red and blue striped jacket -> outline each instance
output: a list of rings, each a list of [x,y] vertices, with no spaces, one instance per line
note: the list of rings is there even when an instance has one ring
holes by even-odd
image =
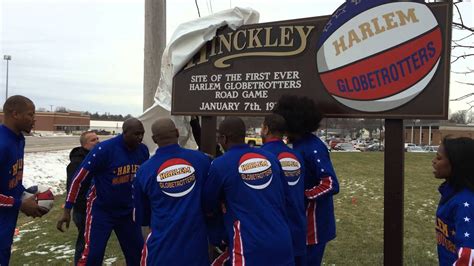
[[[65,208],[71,209],[76,200],[80,187],[88,175],[93,175],[91,189],[95,189],[97,198],[95,200],[94,204],[100,208],[116,215],[125,215],[133,211],[134,206],[133,195],[133,180],[139,166],[149,158],[149,153],[147,148],[144,144],[140,144],[135,150],[129,151],[123,139],[123,134],[97,144],[84,160],[75,175],[73,179],[71,187],[66,199]]]
[[[333,200],[333,196],[339,192],[339,183],[331,161],[327,147],[318,137],[312,134],[307,134],[293,143],[293,148],[303,156],[305,168],[305,198],[307,222],[307,235],[306,244],[310,245],[326,243],[336,237],[336,227]]]
[[[437,242],[438,256],[440,265],[473,265],[474,259],[474,192],[467,189],[455,192],[453,188],[445,182],[441,185],[439,189],[441,197],[436,214],[436,223],[435,223]]]

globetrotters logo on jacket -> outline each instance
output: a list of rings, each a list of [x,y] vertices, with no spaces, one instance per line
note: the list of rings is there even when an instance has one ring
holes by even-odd
[[[239,167],[238,169],[242,179],[247,186],[254,189],[264,189],[269,186],[273,178],[273,174],[270,161],[267,160],[267,158],[260,154],[254,153],[246,153],[240,158],[239,163]]]
[[[301,174],[301,165],[300,163],[294,154],[287,152],[283,152],[278,155],[278,158],[282,167],[285,176],[289,186],[295,186],[299,181]]]
[[[174,197],[182,197],[191,192],[194,187],[196,183],[196,179],[194,174],[195,170],[189,162],[185,160],[178,158],[174,158],[166,161],[162,164],[158,170],[157,175],[157,181],[163,193],[169,196]]]
[[[429,7],[424,2],[395,2],[387,0],[348,0],[336,10],[324,28],[317,46],[317,65],[321,80],[329,93],[338,101],[344,105],[356,110],[368,112],[379,112],[394,109],[410,101],[423,91],[434,77],[439,65],[442,48],[442,36],[440,28],[436,19]]]

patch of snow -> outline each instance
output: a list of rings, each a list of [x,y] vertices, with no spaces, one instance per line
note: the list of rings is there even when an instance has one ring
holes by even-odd
[[[69,156],[70,150],[62,150],[60,151],[37,152],[29,153],[25,153],[24,158],[24,162],[23,185],[27,188],[33,185],[44,185],[50,187],[53,193],[58,195],[65,193],[66,173],[66,167],[69,162]]]
[[[117,259],[116,257],[111,257],[113,258],[108,258],[104,260],[104,264],[107,265],[112,265],[115,261],[116,263]]]
[[[29,256],[33,254],[44,255],[48,254],[48,252],[46,251],[33,251],[29,252],[26,252],[25,251],[24,256]]]

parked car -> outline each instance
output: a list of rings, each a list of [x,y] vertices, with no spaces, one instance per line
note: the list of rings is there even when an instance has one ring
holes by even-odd
[[[344,142],[340,139],[331,139],[329,142],[329,146],[331,150],[334,150],[336,145],[340,143],[342,143]]]
[[[424,151],[429,152],[437,152],[437,151],[439,147],[440,146],[425,146],[423,147]]]
[[[422,147],[416,146],[408,146],[407,148],[407,152],[424,152],[426,151],[421,148]]]
[[[367,150],[369,145],[362,143],[358,143],[360,144],[356,144],[355,147],[356,149],[362,151],[360,152],[365,151]]]
[[[384,151],[384,145],[379,143],[375,143],[373,144],[372,144],[368,146],[366,151]]]
[[[262,144],[262,138],[257,136],[248,136],[246,137],[245,138],[245,143],[246,143],[251,146],[253,147],[254,146],[261,146]]]
[[[360,150],[357,150],[352,143],[338,143],[334,148],[335,151],[353,152],[360,152]]]
[[[404,146],[405,151],[407,151],[408,147],[418,146],[416,144],[412,143],[405,143]]]

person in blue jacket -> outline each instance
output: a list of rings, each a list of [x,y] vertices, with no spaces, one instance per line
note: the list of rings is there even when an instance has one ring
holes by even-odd
[[[277,158],[268,151],[249,147],[244,141],[246,129],[243,120],[234,116],[226,119],[219,125],[218,134],[218,142],[226,152],[212,162],[202,195],[205,215],[211,215],[221,208],[221,202],[224,201],[225,207],[224,221],[229,245],[229,262],[233,265],[254,265],[265,266],[294,265],[291,234],[287,222],[285,207],[286,180],[282,172]]]
[[[474,157],[474,140],[466,137],[456,138],[449,138],[444,138],[437,152],[435,157],[432,161],[433,171],[434,177],[445,181],[438,187],[441,196],[436,215],[436,223],[435,223],[439,265],[473,265],[474,251],[474,165],[472,161]]]
[[[321,264],[325,248],[328,242],[336,237],[336,228],[334,211],[333,196],[339,192],[339,185],[337,177],[331,162],[328,150],[323,142],[316,136],[311,133],[318,129],[322,116],[314,101],[306,97],[290,95],[285,95],[280,98],[275,107],[273,112],[283,116],[287,124],[287,133],[294,150],[298,151],[303,156],[305,168],[305,202],[307,221],[307,236],[306,240],[307,250],[307,264],[312,266]]]
[[[9,265],[11,251],[11,247],[18,216],[20,210],[28,216],[37,217],[44,215],[47,211],[37,205],[35,195],[23,200],[21,198],[25,189],[22,184],[23,175],[25,139],[22,132],[30,133],[34,125],[35,119],[35,106],[29,98],[20,95],[16,95],[8,98],[3,106],[3,110],[4,114],[3,123],[0,127],[0,265],[5,266]]]
[[[134,186],[135,190],[137,209],[141,209],[138,218],[144,226],[151,226],[151,231],[142,250],[141,265],[189,265],[204,266],[209,265],[208,245],[203,211],[201,201],[201,191],[210,166],[210,158],[202,152],[186,149],[179,146],[178,141],[179,134],[173,121],[168,118],[161,118],[152,124],[152,139],[159,147],[151,158],[142,165],[137,173]]]
[[[63,231],[63,223],[68,229],[71,218],[70,212],[77,198],[81,185],[90,174],[94,179],[88,195],[87,211],[85,235],[86,245],[78,265],[101,265],[108,240],[112,231],[116,234],[125,257],[127,265],[139,265],[143,243],[140,225],[134,221],[133,180],[139,166],[149,158],[149,152],[147,148],[142,142],[144,131],[142,123],[137,118],[130,118],[123,122],[123,133],[113,138],[97,144],[87,155],[73,179],[72,184],[67,196],[63,215],[57,224],[57,229]]]
[[[279,160],[289,188],[289,195],[287,195],[287,208],[288,222],[293,240],[293,248],[295,259],[295,265],[306,265],[306,218],[304,202],[304,169],[303,160],[300,154],[287,146],[282,140],[286,127],[285,119],[281,115],[275,114],[265,116],[261,130],[261,136],[264,143],[261,148],[272,152]]]

